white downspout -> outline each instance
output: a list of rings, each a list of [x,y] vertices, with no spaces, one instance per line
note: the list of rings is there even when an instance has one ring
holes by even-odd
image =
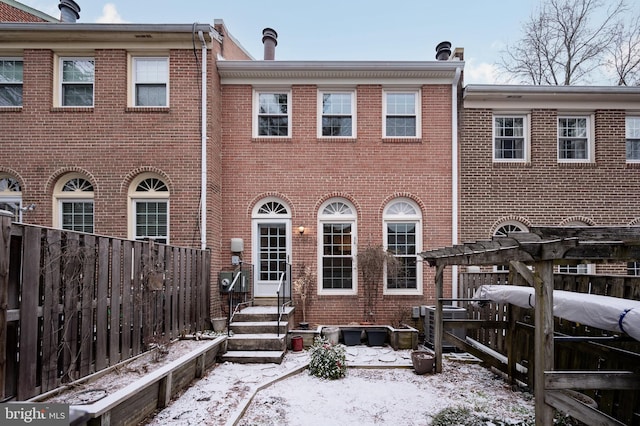
[[[206,249],[207,243],[207,45],[202,31],[198,31],[198,36],[202,45],[201,85],[202,89],[201,98],[201,195],[200,199],[201,215],[201,221],[200,225],[201,233],[201,249]]]
[[[462,67],[457,67],[454,79],[452,83],[452,245],[458,244],[458,219],[459,211],[458,207],[459,191],[458,187],[459,173],[458,138],[458,85],[461,77]],[[452,265],[452,299],[458,298],[458,265]],[[458,305],[457,302],[453,304]]]

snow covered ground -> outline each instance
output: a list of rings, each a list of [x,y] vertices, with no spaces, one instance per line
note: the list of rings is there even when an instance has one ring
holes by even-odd
[[[237,425],[324,425],[428,425],[435,414],[445,408],[462,406],[492,418],[514,423],[535,417],[532,395],[513,390],[503,380],[487,369],[475,364],[444,359],[442,374],[417,375],[410,366],[410,351],[395,351],[390,348],[371,348],[364,346],[347,347],[347,365],[368,368],[349,368],[346,378],[332,381],[310,376],[304,367],[308,361],[308,352],[288,352],[282,364],[242,364],[226,363],[216,366],[202,379],[194,383],[184,394],[146,423],[150,425],[232,425],[237,419]]]

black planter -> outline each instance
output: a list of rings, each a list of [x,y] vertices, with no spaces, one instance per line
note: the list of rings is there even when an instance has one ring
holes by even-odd
[[[341,328],[342,333],[344,342],[345,345],[350,346],[359,345],[361,342],[361,336],[362,330],[358,328]]]
[[[309,323],[307,322],[300,322],[299,325],[299,329],[304,330],[308,330],[309,328]]]
[[[367,341],[369,346],[384,346],[387,336],[387,330],[381,328],[379,329],[375,328],[370,329],[366,329]]]

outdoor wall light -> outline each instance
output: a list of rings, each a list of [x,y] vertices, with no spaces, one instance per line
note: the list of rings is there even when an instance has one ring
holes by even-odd
[[[298,227],[298,231],[300,235],[303,235],[305,231],[305,227],[301,225],[301,226]]]

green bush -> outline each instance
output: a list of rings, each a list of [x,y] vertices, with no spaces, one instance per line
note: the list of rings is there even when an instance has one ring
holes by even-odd
[[[321,378],[332,379],[338,379],[344,377],[347,371],[345,349],[344,345],[340,344],[334,345],[326,339],[318,336],[310,348],[310,360],[308,369],[310,374]]]
[[[489,418],[473,413],[470,409],[462,407],[449,407],[442,410],[434,416],[430,426],[516,426],[532,426],[534,423],[533,419],[526,419],[522,421],[517,421],[501,420]]]

